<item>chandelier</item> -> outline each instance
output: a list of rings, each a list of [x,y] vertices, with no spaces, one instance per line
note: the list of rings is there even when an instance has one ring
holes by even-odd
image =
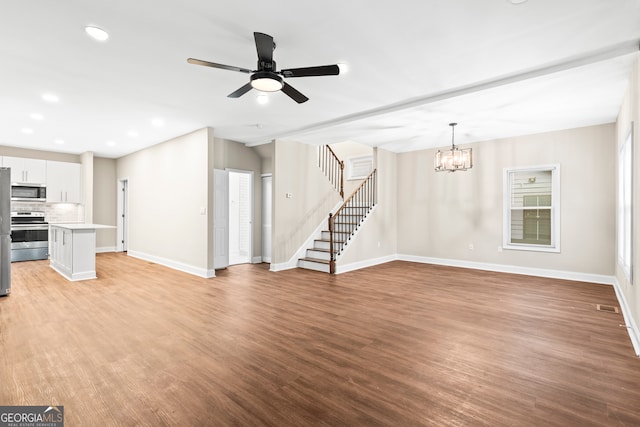
[[[452,136],[451,149],[446,151],[439,151],[436,153],[434,161],[435,171],[450,171],[448,172],[463,171],[472,168],[472,148],[462,149],[455,146],[454,141],[454,130],[457,123],[450,123],[449,125],[452,129]]]

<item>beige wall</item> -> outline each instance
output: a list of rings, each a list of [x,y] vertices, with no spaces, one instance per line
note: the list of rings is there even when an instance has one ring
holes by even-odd
[[[277,140],[275,141],[273,187],[272,261],[274,264],[287,262],[296,252],[322,221],[327,220],[329,212],[342,200],[324,175],[317,166],[317,147],[294,142]],[[286,193],[292,193],[292,198],[286,198]]]
[[[196,269],[202,273],[210,265],[208,252],[210,235],[209,219],[212,209],[207,210],[205,214],[201,214],[201,209],[209,206],[210,187],[209,183],[210,139],[210,129],[205,128],[117,159],[117,179],[128,179],[129,205],[129,235],[128,248],[130,252],[172,261]]]
[[[262,162],[261,171],[262,174],[266,174],[273,173],[273,167],[274,147],[275,145],[272,141],[271,143],[259,145],[252,148],[258,153],[261,158]]]
[[[0,145],[0,156],[20,157],[27,158],[46,160],[75,163],[81,163],[80,155],[36,150]]]
[[[640,137],[640,60],[637,60],[621,108],[616,125],[616,142],[612,148],[612,155],[617,156],[617,147],[624,139],[632,122],[634,127],[633,153],[634,157],[633,166],[634,171],[633,194],[633,207],[634,211],[633,238],[632,242],[633,254],[632,267],[635,284],[628,283],[616,260],[616,277],[636,324],[640,325],[640,269],[640,215],[636,214],[640,211]]]
[[[253,172],[253,216],[252,220],[253,228],[253,250],[252,257],[260,257],[262,250],[262,182],[261,178],[262,164],[262,159],[254,149],[237,142],[215,138],[214,141],[214,169],[233,169]]]
[[[117,194],[116,159],[93,157],[93,223],[116,226],[117,216]],[[96,240],[96,247],[115,250],[116,246],[116,236],[117,234],[115,229],[107,230],[107,229],[97,231]]]
[[[95,223],[93,219],[94,199],[94,159],[93,152],[85,152],[80,155],[81,163],[81,184],[82,199],[84,206],[84,223]]]
[[[451,173],[434,171],[432,167],[436,149],[400,154],[398,160],[398,250],[400,254],[603,275],[612,275],[614,271],[614,152],[615,138],[613,125],[603,125],[541,134],[490,141],[473,144],[474,166],[470,171]],[[497,251],[502,244],[503,168],[540,165],[559,163],[561,168],[561,253],[551,253],[509,250]]]
[[[397,196],[397,154],[380,149],[376,149],[377,162],[378,202],[376,208],[359,230],[357,236],[349,244],[337,261],[337,271],[340,272],[341,268],[350,264],[390,256],[394,256],[397,252],[397,207],[398,203]]]

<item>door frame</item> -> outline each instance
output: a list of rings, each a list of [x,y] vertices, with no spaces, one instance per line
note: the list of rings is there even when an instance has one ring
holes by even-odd
[[[126,252],[128,249],[129,228],[130,224],[128,219],[130,214],[129,191],[129,178],[128,177],[117,180],[117,225],[116,248],[116,252]]]
[[[264,220],[265,216],[265,207],[266,201],[264,187],[265,189],[264,182],[265,178],[271,178],[271,198],[268,204],[271,209],[270,216],[271,220],[269,225],[272,231],[273,225],[273,173],[265,173],[261,175],[262,195],[262,215],[261,222],[262,244],[262,262],[271,263],[272,256],[272,245],[268,249],[269,256],[265,256],[266,242],[272,242],[272,232],[268,240],[265,237],[265,231],[264,229],[266,224]]]
[[[248,263],[253,263],[253,258],[254,250],[253,246],[254,240],[254,200],[255,196],[254,189],[254,171],[230,168],[225,168],[226,173],[234,173],[249,174],[249,193],[250,191],[249,204],[250,219],[249,221],[250,225],[249,230],[250,230],[249,237],[249,259]]]

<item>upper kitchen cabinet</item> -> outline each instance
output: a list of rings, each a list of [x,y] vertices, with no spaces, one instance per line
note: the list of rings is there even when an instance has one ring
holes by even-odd
[[[11,167],[11,183],[45,184],[47,177],[46,164],[46,160],[12,157],[8,157],[6,156],[2,158],[2,167]]]
[[[73,163],[52,161],[47,161],[46,175],[47,193],[47,202],[52,203],[82,203],[81,184],[81,165],[77,163]]]

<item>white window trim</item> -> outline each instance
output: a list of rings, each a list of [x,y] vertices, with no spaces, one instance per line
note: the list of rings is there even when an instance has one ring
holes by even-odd
[[[512,167],[504,168],[503,173],[503,248],[509,250],[517,250],[541,252],[549,252],[560,253],[560,164],[549,164],[547,165],[521,167]],[[510,172],[543,171],[550,171],[552,172],[552,201],[551,208],[552,212],[551,229],[551,245],[541,245],[518,243],[511,243],[511,195]]]
[[[629,283],[633,284],[633,230],[634,226],[633,215],[633,192],[634,170],[633,164],[634,148],[634,142],[633,121],[623,139],[620,143],[618,149],[618,173],[616,185],[617,198],[616,202],[617,242],[616,248],[617,258],[617,262],[624,274],[625,278]],[[625,163],[624,152],[628,145],[628,158],[630,170],[630,180],[628,183],[624,177],[624,172]],[[626,222],[625,212],[621,212],[626,202],[630,203],[630,208],[628,222],[628,229],[625,228]],[[624,193],[630,194],[630,200],[621,200]],[[626,248],[628,248],[628,253],[624,253]]]
[[[373,170],[373,155],[354,157],[347,159],[347,180],[358,180],[365,179]],[[359,162],[363,163],[368,162],[369,164],[369,168],[367,173],[363,175],[354,175],[354,168],[353,164]]]

